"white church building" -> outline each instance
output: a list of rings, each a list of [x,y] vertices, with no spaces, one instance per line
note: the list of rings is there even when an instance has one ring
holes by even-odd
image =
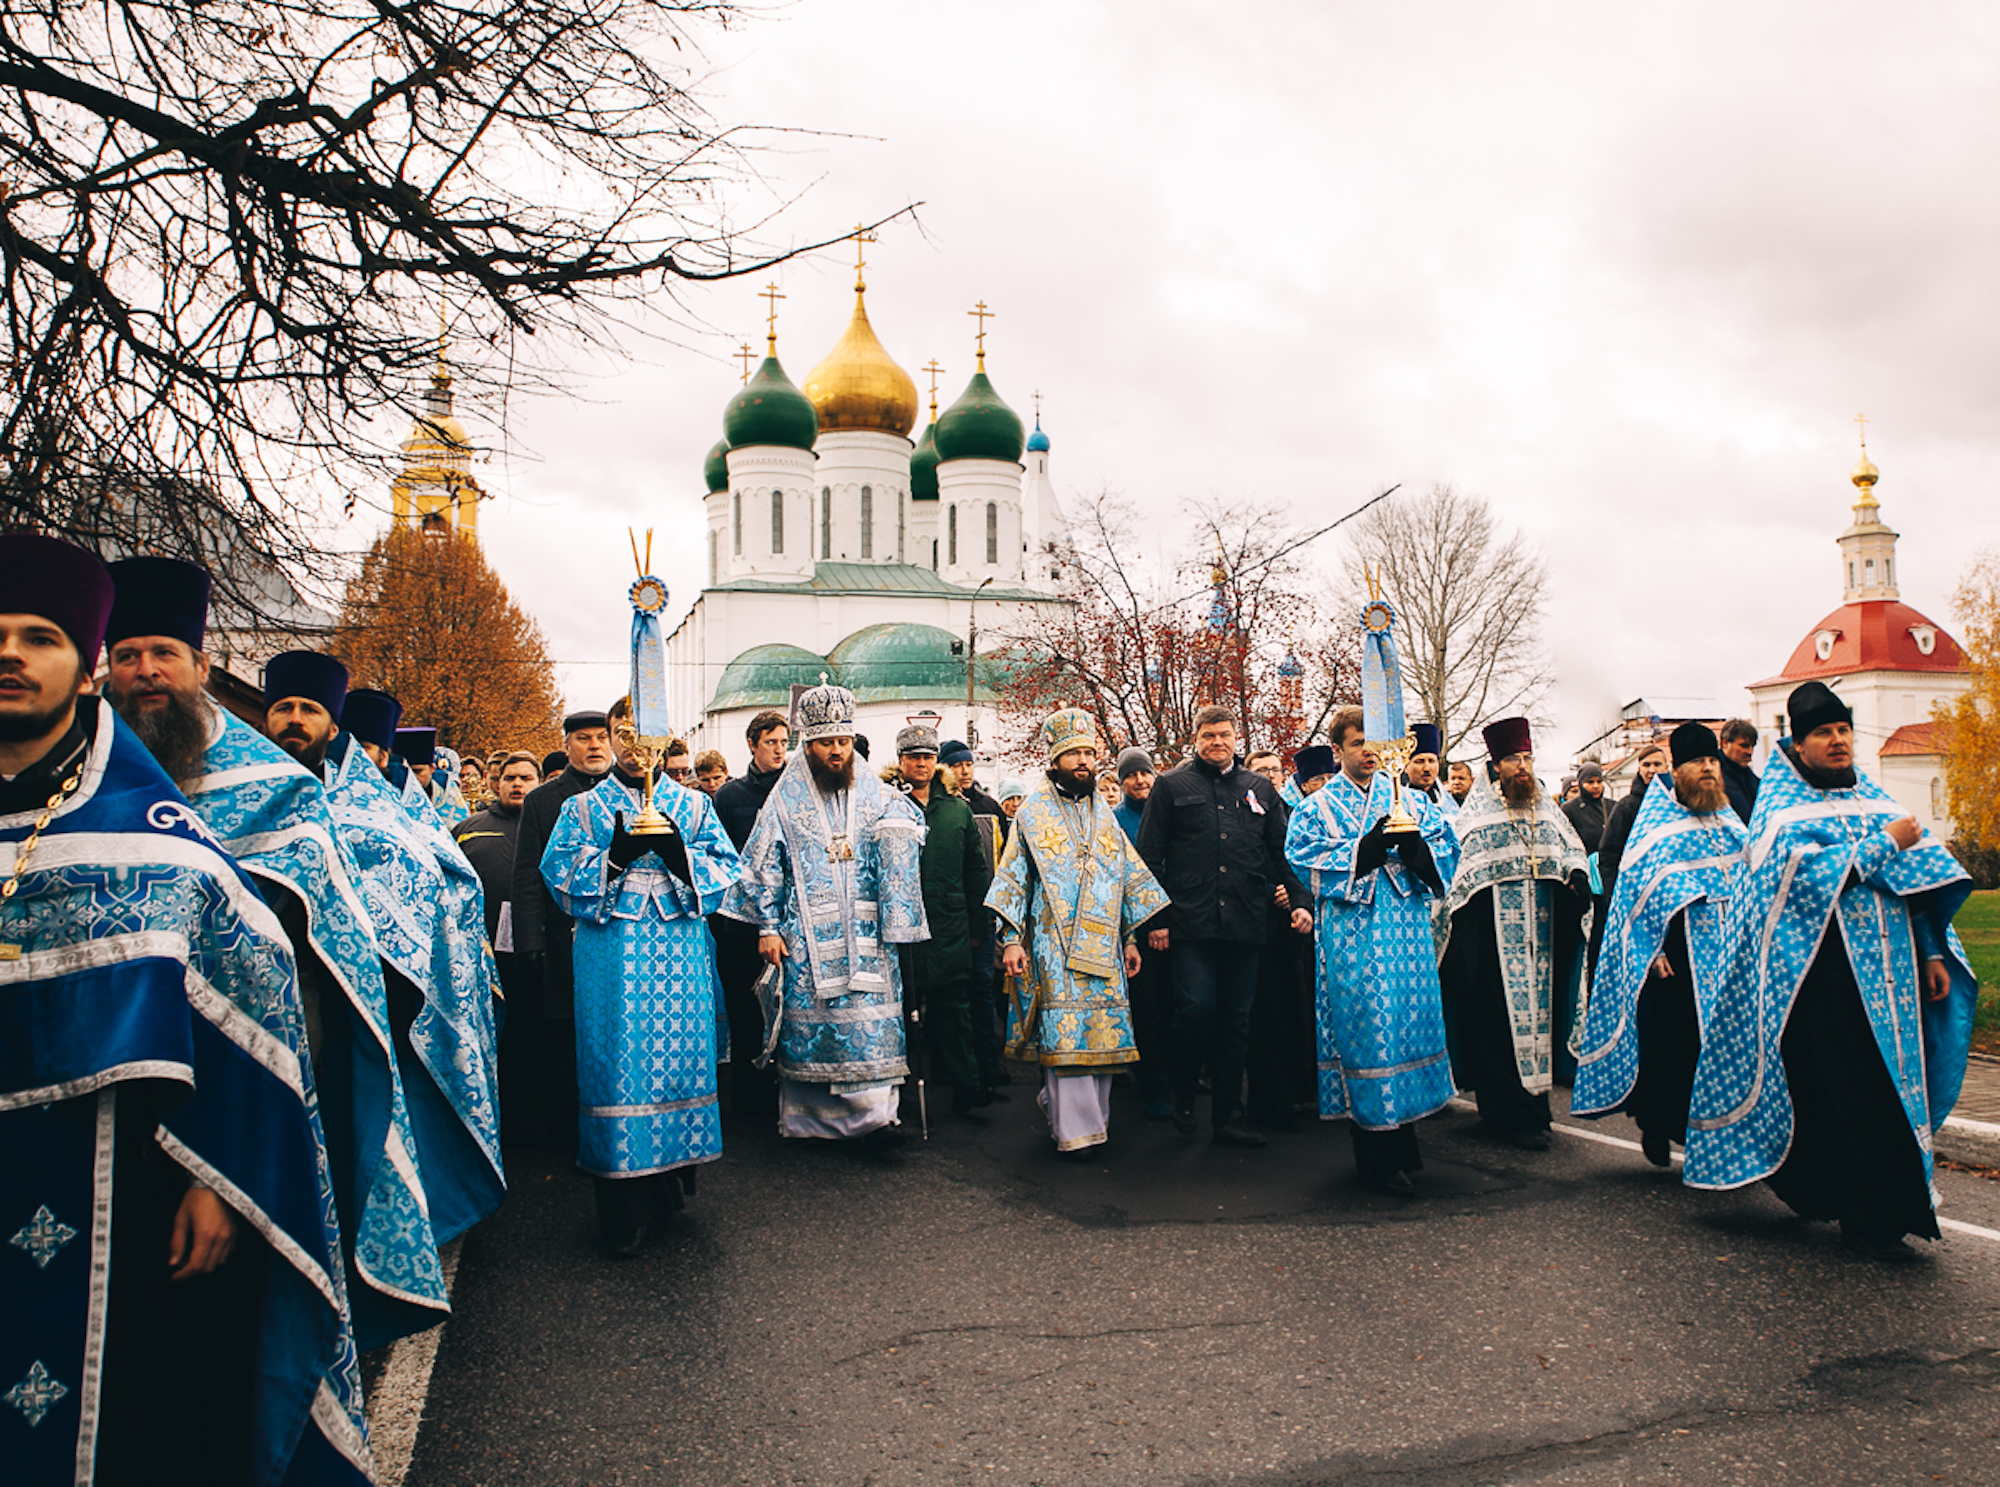
[[[981,325],[977,371],[957,401],[939,414],[933,390],[928,426],[914,443],[918,390],[877,339],[868,319],[859,268],[853,317],[842,339],[797,387],[778,363],[774,320],[765,360],[729,402],[705,468],[706,585],[667,643],[671,713],[696,750],[720,748],[738,771],[747,754],[743,728],[759,710],[787,710],[793,689],[829,678],[857,694],[859,731],[869,736],[874,762],[887,762],[896,733],[917,716],[990,755],[996,665],[981,664],[969,706],[966,668],[974,646],[997,663],[995,637],[1019,628],[1033,607],[1057,602],[1047,544],[1064,536],[1067,524],[1049,477],[1049,443],[1038,418],[1030,435],[987,378]]]
[[[1843,602],[1800,641],[1779,673],[1750,685],[1752,719],[1766,742],[1790,732],[1784,712],[1790,691],[1809,679],[1826,682],[1854,712],[1856,765],[1886,788],[1917,820],[1944,841],[1952,837],[1941,744],[1931,712],[1935,704],[1955,698],[1971,684],[1966,659],[1958,643],[1925,615],[1900,601],[1895,569],[1897,533],[1883,522],[1874,489],[1880,475],[1864,450],[1851,478],[1859,494],[1852,508],[1852,523],[1838,538],[1844,584]]]

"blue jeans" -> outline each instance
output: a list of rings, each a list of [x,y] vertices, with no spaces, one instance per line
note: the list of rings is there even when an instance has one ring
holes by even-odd
[[[1172,1038],[1175,1098],[1182,1108],[1191,1108],[1204,1061],[1208,1066],[1213,1090],[1212,1121],[1217,1126],[1231,1123],[1240,1112],[1250,1017],[1257,987],[1260,946],[1226,941],[1192,941],[1173,938],[1170,953],[1176,1002]]]

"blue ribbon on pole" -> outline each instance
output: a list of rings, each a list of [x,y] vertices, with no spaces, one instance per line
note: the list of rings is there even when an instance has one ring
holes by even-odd
[[[1371,599],[1361,612],[1362,640],[1362,691],[1365,739],[1372,743],[1392,743],[1402,740],[1407,733],[1399,655],[1394,635],[1397,614],[1386,599]]]
[[[640,577],[629,592],[632,605],[630,694],[634,732],[642,739],[664,739],[671,736],[666,676],[665,640],[661,618],[669,596],[666,587],[658,578],[648,575]]]

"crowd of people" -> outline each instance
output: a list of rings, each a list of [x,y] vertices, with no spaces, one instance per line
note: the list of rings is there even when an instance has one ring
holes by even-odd
[[[1916,1259],[1905,1236],[1937,1237],[1930,1137],[1962,1078],[1977,985],[1949,924],[1970,886],[1957,862],[1854,765],[1852,714],[1822,683],[1799,687],[1760,779],[1752,726],[1687,724],[1641,754],[1633,793],[1613,803],[1594,764],[1552,795],[1539,780],[1528,719],[1488,725],[1480,760],[1447,760],[1439,728],[1418,723],[1393,772],[1354,708],[1291,761],[1246,746],[1227,708],[1196,714],[1190,757],[1162,770],[1142,747],[1113,751],[1084,710],[1053,712],[1032,742],[1040,767],[981,789],[971,749],[914,723],[872,767],[850,692],[825,683],[750,721],[742,776],[716,751],[643,754],[625,703],[567,716],[559,752],[454,753],[328,654],[291,650],[264,667],[262,718],[246,723],[208,696],[208,574],[168,558],[111,563],[54,538],[0,534],[0,832],[15,854],[0,888],[0,1166],[5,1456],[26,1481],[368,1481],[358,1358],[449,1311],[440,1249],[503,1201],[503,1143],[534,1127],[575,1149],[609,1254],[634,1255],[723,1150],[723,1103],[792,1137],[892,1150],[935,1119],[984,1119],[1028,1068],[1058,1156],[1099,1156],[1122,1076],[1148,1119],[1250,1151],[1312,1118],[1347,1121],[1359,1182],[1382,1195],[1420,1196],[1419,1124],[1463,1091],[1497,1141],[1547,1151],[1558,1083],[1578,1116],[1630,1115],[1647,1159],[1709,1189],[1761,1182],[1874,1260]]]

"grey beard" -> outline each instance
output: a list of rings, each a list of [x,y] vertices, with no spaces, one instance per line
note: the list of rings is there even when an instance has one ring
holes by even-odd
[[[140,709],[129,704],[136,699],[128,694],[126,705],[119,708],[120,714],[172,779],[177,782],[189,779],[199,773],[207,742],[208,720],[201,705],[172,692],[166,692],[167,705],[159,709]]]
[[[828,792],[847,789],[853,785],[854,755],[849,755],[846,764],[838,771],[823,765],[817,757],[808,752],[806,760],[815,784],[823,791]]]

